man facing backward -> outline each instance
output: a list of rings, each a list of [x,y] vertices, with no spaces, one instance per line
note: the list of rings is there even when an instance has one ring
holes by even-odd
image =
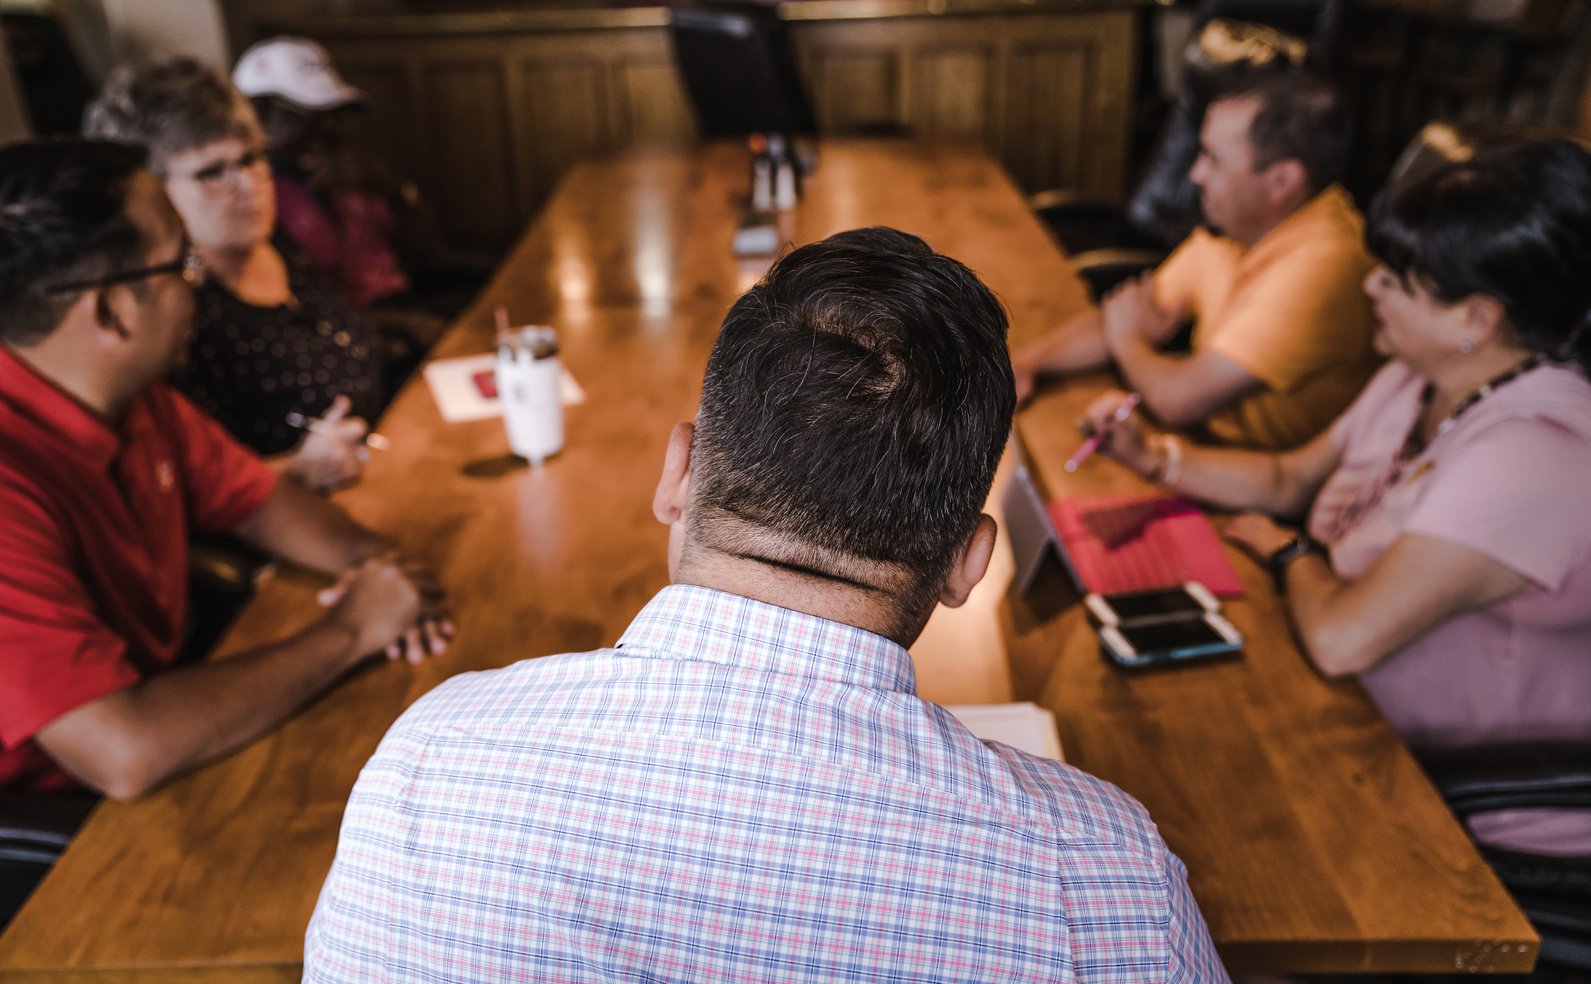
[[[121,800],[140,796],[168,779],[247,744],[273,728],[358,663],[376,652],[417,661],[441,649],[452,630],[440,592],[424,569],[393,554],[391,545],[290,480],[283,480],[162,381],[185,354],[202,266],[159,182],[143,165],[143,150],[97,140],[18,143],[0,150],[0,789],[29,792],[87,788]],[[188,530],[227,531],[287,561],[340,577],[323,596],[325,617],[285,639],[224,660],[176,666],[187,616]]]
[[[1080,314],[1018,354],[1015,363],[1019,398],[1025,402],[1042,380],[1114,366],[1152,414],[1168,427],[1202,430],[1215,443],[1280,450],[1301,444],[1325,428],[1352,401],[1379,363],[1372,346],[1370,306],[1360,286],[1374,263],[1363,245],[1363,219],[1340,184],[1347,157],[1347,119],[1338,94],[1323,83],[1297,72],[1276,76],[1212,102],[1202,122],[1199,155],[1190,172],[1209,229],[1193,232],[1157,270],[1108,294],[1100,307]],[[1164,348],[1190,316],[1194,323],[1190,353],[1167,352]]]
[[[1009,432],[1014,402],[1004,311],[971,271],[910,235],[880,228],[845,233],[791,252],[730,309],[709,359],[697,420],[673,427],[652,509],[669,530],[670,579],[611,648],[535,659],[451,680],[415,704],[390,731],[358,780],[306,942],[305,980],[1047,981],[1225,981],[1179,863],[1135,800],[1072,767],[975,738],[947,711],[918,697],[909,647],[937,605],[959,606],[982,576],[996,542],[995,522],[981,511]]]

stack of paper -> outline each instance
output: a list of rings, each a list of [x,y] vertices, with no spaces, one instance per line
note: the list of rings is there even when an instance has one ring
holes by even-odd
[[[979,738],[1003,743],[1040,757],[1064,760],[1054,717],[1050,711],[1030,702],[1015,703],[979,705],[946,705],[947,709],[970,731]]]
[[[503,410],[495,379],[498,356],[493,352],[478,355],[434,360],[424,364],[423,373],[443,419],[448,423],[502,416]],[[584,401],[584,391],[565,367],[561,367],[560,394],[564,406],[575,405]]]

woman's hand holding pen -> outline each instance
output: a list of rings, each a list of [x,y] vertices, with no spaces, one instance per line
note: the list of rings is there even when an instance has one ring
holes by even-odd
[[[288,464],[287,471],[306,486],[317,491],[330,491],[352,483],[360,477],[368,457],[364,442],[369,429],[368,423],[361,418],[349,415],[351,403],[346,396],[339,395],[321,417],[306,424],[304,436]]]
[[[1099,437],[1098,450],[1119,461],[1139,474],[1148,474],[1157,466],[1156,455],[1150,447],[1141,419],[1131,408],[1137,405],[1131,394],[1113,388],[1093,400],[1085,410],[1079,429],[1086,435]]]

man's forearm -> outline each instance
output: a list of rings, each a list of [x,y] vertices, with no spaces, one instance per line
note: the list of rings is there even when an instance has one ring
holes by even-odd
[[[1106,343],[1100,311],[1095,307],[1074,316],[1038,341],[1024,348],[1018,357],[1022,365],[1038,377],[1076,374],[1104,369],[1111,364],[1111,355]]]
[[[1162,353],[1141,335],[1115,340],[1112,349],[1117,367],[1129,386],[1141,395],[1145,405],[1160,422],[1170,427],[1187,428],[1201,423],[1212,414],[1262,384],[1236,364],[1218,353],[1206,352],[1187,355]]]
[[[1116,342],[1112,347],[1112,354],[1121,375],[1132,390],[1140,394],[1146,406],[1156,419],[1169,426],[1180,427],[1188,426],[1179,391],[1186,385],[1185,373],[1180,373],[1182,358],[1160,353],[1143,337],[1135,335]]]
[[[357,633],[326,618],[286,640],[230,658],[169,671],[70,712],[40,731],[38,738],[47,752],[78,779],[116,799],[136,798],[174,777],[238,749],[276,727],[358,662]]]
[[[283,475],[268,501],[248,520],[232,531],[244,540],[285,561],[334,576],[392,547],[388,541],[355,522],[340,509]]]

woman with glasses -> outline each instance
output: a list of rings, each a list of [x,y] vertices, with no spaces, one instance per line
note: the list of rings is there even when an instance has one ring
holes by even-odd
[[[1227,535],[1269,567],[1284,595],[1302,649],[1326,676],[1356,675],[1411,747],[1424,751],[1526,742],[1591,740],[1591,516],[1585,505],[1591,467],[1591,153],[1566,139],[1536,139],[1500,147],[1384,191],[1368,217],[1369,248],[1381,261],[1364,283],[1374,307],[1377,348],[1391,359],[1331,429],[1297,451],[1276,455],[1189,446],[1173,435],[1148,432],[1135,417],[1113,422],[1126,394],[1107,394],[1089,408],[1087,422],[1107,435],[1106,452],[1164,486],[1242,514],[1227,526]],[[1583,811],[1479,814],[1471,823],[1478,838],[1500,847],[1545,854],[1591,855],[1591,824]],[[1286,529],[1271,517],[1306,519],[1303,531]]]
[[[275,237],[275,203],[264,138],[251,106],[222,76],[188,58],[153,65],[118,69],[85,115],[85,132],[91,136],[146,145],[150,164],[182,218],[207,275],[198,290],[196,322],[187,363],[174,380],[188,395],[240,439],[312,488],[331,489],[357,479],[364,465],[366,422],[385,405],[380,346],[374,328],[282,241]]]

